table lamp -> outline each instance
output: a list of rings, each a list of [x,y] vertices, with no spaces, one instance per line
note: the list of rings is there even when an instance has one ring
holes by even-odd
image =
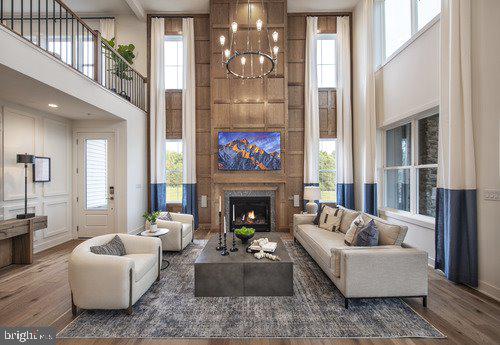
[[[25,214],[19,214],[17,215],[17,219],[24,219],[36,217],[34,213],[28,213],[27,210],[27,168],[28,164],[33,164],[34,162],[34,156],[26,153],[24,154],[17,154],[17,163],[21,163],[24,164],[25,178],[25,185],[24,183],[25,191],[24,213]]]
[[[318,186],[308,186],[304,187],[304,200],[308,200],[308,202],[306,205],[306,209],[307,213],[312,214],[313,214],[317,213],[318,209],[318,205],[315,201],[320,199],[321,195],[320,190]]]

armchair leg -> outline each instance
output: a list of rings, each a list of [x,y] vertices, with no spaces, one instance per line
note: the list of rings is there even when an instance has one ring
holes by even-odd
[[[77,316],[78,312],[78,308],[77,307],[74,303],[73,295],[71,292],[71,300],[72,314],[74,317]]]
[[[422,300],[423,304],[423,307],[426,308],[427,308],[427,300],[428,296],[423,296],[423,302]]]
[[[162,261],[162,255],[160,247],[158,249],[158,275],[156,281],[159,282],[160,280],[161,265]]]
[[[126,310],[127,315],[131,315],[132,313],[132,296],[133,278],[133,273],[132,269],[130,269],[129,276],[129,281],[130,285],[129,292],[129,305],[127,309]]]

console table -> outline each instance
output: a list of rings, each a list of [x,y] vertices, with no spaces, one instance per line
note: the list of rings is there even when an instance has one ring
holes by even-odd
[[[35,216],[37,217],[26,219],[12,219],[0,221],[0,268],[12,264],[31,264],[33,260],[33,245],[34,231],[43,229],[47,227],[47,216]]]

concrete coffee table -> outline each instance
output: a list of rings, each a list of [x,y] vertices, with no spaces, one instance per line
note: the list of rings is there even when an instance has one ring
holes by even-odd
[[[271,241],[279,243],[274,254],[280,257],[281,261],[272,261],[266,258],[256,259],[253,255],[245,251],[247,245],[242,245],[240,240],[236,238],[238,251],[232,252],[227,256],[221,256],[219,251],[215,250],[218,244],[218,235],[212,236],[195,262],[195,297],[249,296],[293,296],[293,262],[285,248],[279,234],[273,233],[257,233],[252,240],[259,238],[266,237]],[[228,234],[227,242],[229,250],[232,244],[232,234]]]

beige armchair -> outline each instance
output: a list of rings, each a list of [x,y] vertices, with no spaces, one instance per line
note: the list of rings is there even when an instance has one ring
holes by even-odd
[[[173,221],[167,221],[159,219],[157,221],[158,228],[165,228],[170,230],[166,235],[160,236],[163,250],[168,251],[181,251],[193,240],[194,228],[194,217],[189,214],[174,213],[170,212]]]
[[[99,255],[91,252],[90,247],[104,244],[110,241],[116,234],[109,234],[92,238],[81,243],[74,249],[70,256],[68,265],[69,273],[69,283],[71,291],[73,316],[77,314],[77,308],[86,309],[126,309],[128,314],[132,314],[132,307],[138,300],[160,276],[162,253],[161,241],[157,238],[136,236],[125,234],[118,234],[124,245],[127,254],[123,256],[105,255]]]

